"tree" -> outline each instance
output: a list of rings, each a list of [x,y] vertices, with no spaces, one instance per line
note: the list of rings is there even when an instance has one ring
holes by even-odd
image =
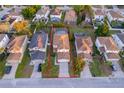
[[[22,13],[23,17],[26,19],[32,19],[36,13],[41,7],[42,6],[37,5],[33,5],[35,6],[29,6],[23,9],[21,13]]]
[[[109,34],[109,27],[107,23],[107,19],[105,17],[104,22],[104,23],[98,26],[98,27],[95,32],[96,36],[108,36]]]
[[[104,21],[102,33],[103,33],[103,36],[108,36],[109,32],[109,28],[106,17],[104,20]]]
[[[13,26],[13,30],[14,28],[16,32],[17,30],[17,33],[28,34],[30,37],[32,35],[31,30],[29,28],[28,21],[18,21],[20,22],[16,22]]]
[[[75,71],[74,69],[75,74],[81,75],[80,74],[80,73],[83,69],[83,68],[85,65],[85,63],[82,58],[78,57],[76,58],[75,67]]]
[[[89,5],[74,5],[73,7],[78,17],[77,20],[77,25],[81,23],[81,22],[85,20],[86,15],[88,15],[90,17],[94,16],[93,15],[93,11],[91,6]]]

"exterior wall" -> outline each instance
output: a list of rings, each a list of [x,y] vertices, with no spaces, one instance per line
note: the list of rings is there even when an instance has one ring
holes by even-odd
[[[69,52],[69,49],[60,49],[62,50],[58,49],[57,52]]]
[[[38,64],[43,63],[41,64],[45,63],[45,60],[42,60],[39,59],[35,60],[31,60],[31,65],[33,65],[37,63],[40,63]]]
[[[71,60],[65,59],[60,59],[59,58],[58,63],[69,62]]]

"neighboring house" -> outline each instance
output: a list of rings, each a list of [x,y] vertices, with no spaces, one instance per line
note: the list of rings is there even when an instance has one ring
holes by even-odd
[[[105,14],[103,10],[101,9],[95,9],[94,12],[94,20],[99,21],[103,21],[105,16]]]
[[[66,62],[66,63],[70,62],[70,49],[69,42],[69,38],[68,34],[67,29],[63,28],[56,28],[55,33],[53,39],[53,50],[57,55],[56,59],[57,63],[61,63]]]
[[[84,36],[83,33],[76,33],[74,34],[75,40],[75,44],[76,48],[77,56],[81,57],[84,61],[92,62],[92,58],[93,48],[92,50],[93,46],[93,43],[90,36]]]
[[[33,21],[37,20],[35,21],[39,20],[44,22],[47,23],[49,19],[49,17],[48,17],[50,13],[50,11],[49,7],[45,6],[44,6],[39,10],[38,11],[36,14],[34,19],[33,20]]]
[[[5,21],[1,21],[3,22],[0,22],[0,32],[3,33],[11,31],[10,30],[10,23]]]
[[[113,37],[97,37],[96,42],[95,41],[96,46],[100,53],[104,55],[104,57],[106,60],[107,61],[115,62],[119,61],[120,58],[118,54],[119,52],[120,51],[112,38]]]
[[[55,9],[51,11],[50,18],[52,22],[60,22],[61,20],[62,14],[62,10],[58,9],[60,8],[55,8]]]
[[[7,46],[8,43],[10,39],[9,38],[7,34],[0,34],[0,54],[2,54]]]
[[[112,34],[113,39],[116,43],[119,49],[124,51],[124,33],[118,33],[113,35]]]
[[[28,40],[27,35],[21,35],[23,36],[18,36],[13,39],[8,45],[8,47],[7,45],[9,55],[6,61],[7,61],[7,65],[16,64],[17,64],[21,63],[23,56],[24,53],[27,46],[27,42]]]
[[[124,16],[120,13],[116,12],[118,11],[110,10],[112,11],[108,11],[107,15],[109,22],[115,21],[119,21],[124,22]]]
[[[75,11],[73,10],[69,10],[67,11],[66,12],[64,22],[68,24],[76,24],[77,20],[77,16]]]
[[[40,31],[35,33],[32,38],[30,43],[29,48],[31,59],[31,64],[34,64],[39,62],[40,63],[44,63],[46,58],[46,52],[48,40],[48,34],[46,33],[42,30]]]

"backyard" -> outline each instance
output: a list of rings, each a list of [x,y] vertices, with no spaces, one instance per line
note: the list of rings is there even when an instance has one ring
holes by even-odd
[[[27,48],[26,50],[23,57],[22,61],[19,65],[17,69],[15,77],[18,78],[30,78],[31,75],[33,70],[33,66],[29,65],[30,61],[30,58],[29,53]]]

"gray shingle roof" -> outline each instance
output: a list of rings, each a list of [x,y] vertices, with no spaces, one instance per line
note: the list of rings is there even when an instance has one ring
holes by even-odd
[[[32,51],[30,52],[31,56],[31,60],[45,60],[46,56],[45,52],[39,51]]]
[[[45,46],[47,38],[47,34],[42,30],[40,31],[35,33],[32,38],[31,41],[30,46],[29,44],[29,48],[39,47],[38,46],[38,40],[37,39],[39,35],[40,35],[42,39],[42,44],[44,49],[45,47]]]

